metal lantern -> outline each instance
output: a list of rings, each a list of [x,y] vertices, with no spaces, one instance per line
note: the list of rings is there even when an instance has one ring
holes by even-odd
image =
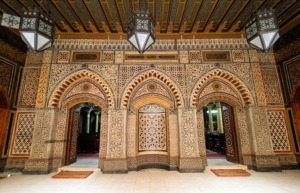
[[[155,41],[155,32],[153,22],[151,15],[152,14],[147,11],[139,11],[141,12],[136,12],[134,13],[129,21],[127,35],[128,33],[128,40],[141,54],[152,45]]]
[[[25,10],[21,18],[20,26],[19,31],[23,40],[27,45],[29,48],[35,51],[41,51],[46,49],[52,46],[53,40],[53,32],[54,34],[53,25],[53,21],[45,15],[35,8],[36,9],[30,10]]]
[[[250,46],[256,49],[263,51],[268,51],[280,37],[278,31],[278,26],[275,11],[273,10],[265,10],[263,11],[258,11],[258,13],[245,25],[246,35],[247,40]]]

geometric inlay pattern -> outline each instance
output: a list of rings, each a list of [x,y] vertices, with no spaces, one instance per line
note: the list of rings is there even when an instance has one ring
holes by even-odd
[[[290,151],[290,145],[287,131],[286,124],[283,111],[268,111],[268,122],[269,122],[271,138],[273,146],[273,150],[276,151]]]
[[[13,147],[12,150],[12,154],[23,155],[27,156],[30,153],[32,141],[32,137],[34,126],[35,113],[19,113],[17,119],[17,125],[14,137]]]
[[[264,67],[265,68],[261,68],[261,72],[264,85],[265,89],[266,95],[267,104],[272,105],[276,104],[276,105],[280,104],[279,105],[283,104],[283,101],[280,87],[279,80],[277,73],[276,67],[272,67],[268,68]]]
[[[292,91],[298,86],[300,85],[300,54],[295,60],[291,60],[286,62],[285,65],[288,72],[289,84],[290,84],[289,87],[292,88]]]
[[[114,52],[112,51],[104,51],[103,54],[103,63],[113,63],[115,58],[114,59],[115,55],[114,57]]]
[[[123,129],[125,124],[124,123],[125,119],[124,114],[125,111],[117,110],[110,110],[109,133],[109,157],[112,158],[120,158],[124,156],[124,152],[123,149],[126,148],[122,145],[125,143],[124,134],[124,129]]]
[[[252,64],[253,72],[253,76],[256,87],[256,96],[258,100],[257,102],[259,106],[266,106],[267,103],[266,99],[266,95],[264,86],[261,72],[260,68],[260,64],[256,63],[254,63]]]
[[[200,51],[190,51],[189,53],[190,63],[200,63],[201,62],[201,58]]]
[[[166,137],[167,137],[165,120],[166,121],[165,113],[165,109],[163,107],[156,104],[149,104],[144,106],[139,109],[139,151],[166,151],[167,149]]]
[[[41,69],[39,68],[26,68],[24,71],[22,83],[22,90],[21,92],[19,105],[25,107],[34,107],[36,103],[36,99],[38,91],[39,81],[40,73]]]
[[[70,52],[68,51],[59,51],[57,57],[57,63],[68,63],[70,59]]]
[[[8,92],[9,92],[10,83],[13,72],[13,66],[12,66],[8,64],[4,63],[1,60],[0,65],[0,88],[2,88]]]
[[[244,54],[243,50],[233,50],[232,53],[232,58],[234,62],[244,62],[245,55]]]

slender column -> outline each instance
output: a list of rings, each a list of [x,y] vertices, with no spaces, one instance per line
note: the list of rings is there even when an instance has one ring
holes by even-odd
[[[83,131],[83,119],[82,112],[80,112],[80,118],[79,129],[79,133],[82,133]]]
[[[99,115],[100,111],[95,111],[94,113],[96,118],[95,121],[95,133],[98,133],[99,121]]]
[[[86,129],[86,133],[90,133],[90,114],[93,109],[94,108],[89,108],[91,109],[87,110],[87,116]]]
[[[223,125],[222,120],[222,115],[221,104],[219,101],[217,104],[216,102],[217,110],[217,124],[219,133],[224,133]]]
[[[213,122],[212,115],[212,105],[210,104],[208,105],[207,106],[209,113],[209,128],[211,132],[214,132]]]

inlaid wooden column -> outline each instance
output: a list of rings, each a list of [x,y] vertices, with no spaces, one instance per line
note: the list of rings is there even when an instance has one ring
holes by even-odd
[[[278,158],[275,154],[272,146],[270,130],[267,118],[267,111],[266,107],[249,107],[248,110],[248,119],[252,134],[253,137],[252,142],[253,151],[252,162],[252,167],[254,170],[261,171],[281,171],[281,169]]]
[[[178,109],[179,124],[180,148],[179,169],[180,172],[203,172],[204,170],[204,166],[200,157],[199,149],[198,145],[197,124],[197,122],[196,109]]]
[[[126,136],[127,114],[127,110],[125,109],[119,109],[117,110],[108,110],[108,149],[107,153],[106,158],[104,162],[102,173],[127,173],[128,171],[127,161],[126,156]]]

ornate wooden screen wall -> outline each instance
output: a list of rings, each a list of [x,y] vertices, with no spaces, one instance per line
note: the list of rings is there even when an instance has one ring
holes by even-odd
[[[167,145],[166,141],[167,137],[166,126],[166,121],[165,110],[162,106],[155,104],[149,104],[142,106],[139,110],[139,151],[166,151],[167,149]]]

